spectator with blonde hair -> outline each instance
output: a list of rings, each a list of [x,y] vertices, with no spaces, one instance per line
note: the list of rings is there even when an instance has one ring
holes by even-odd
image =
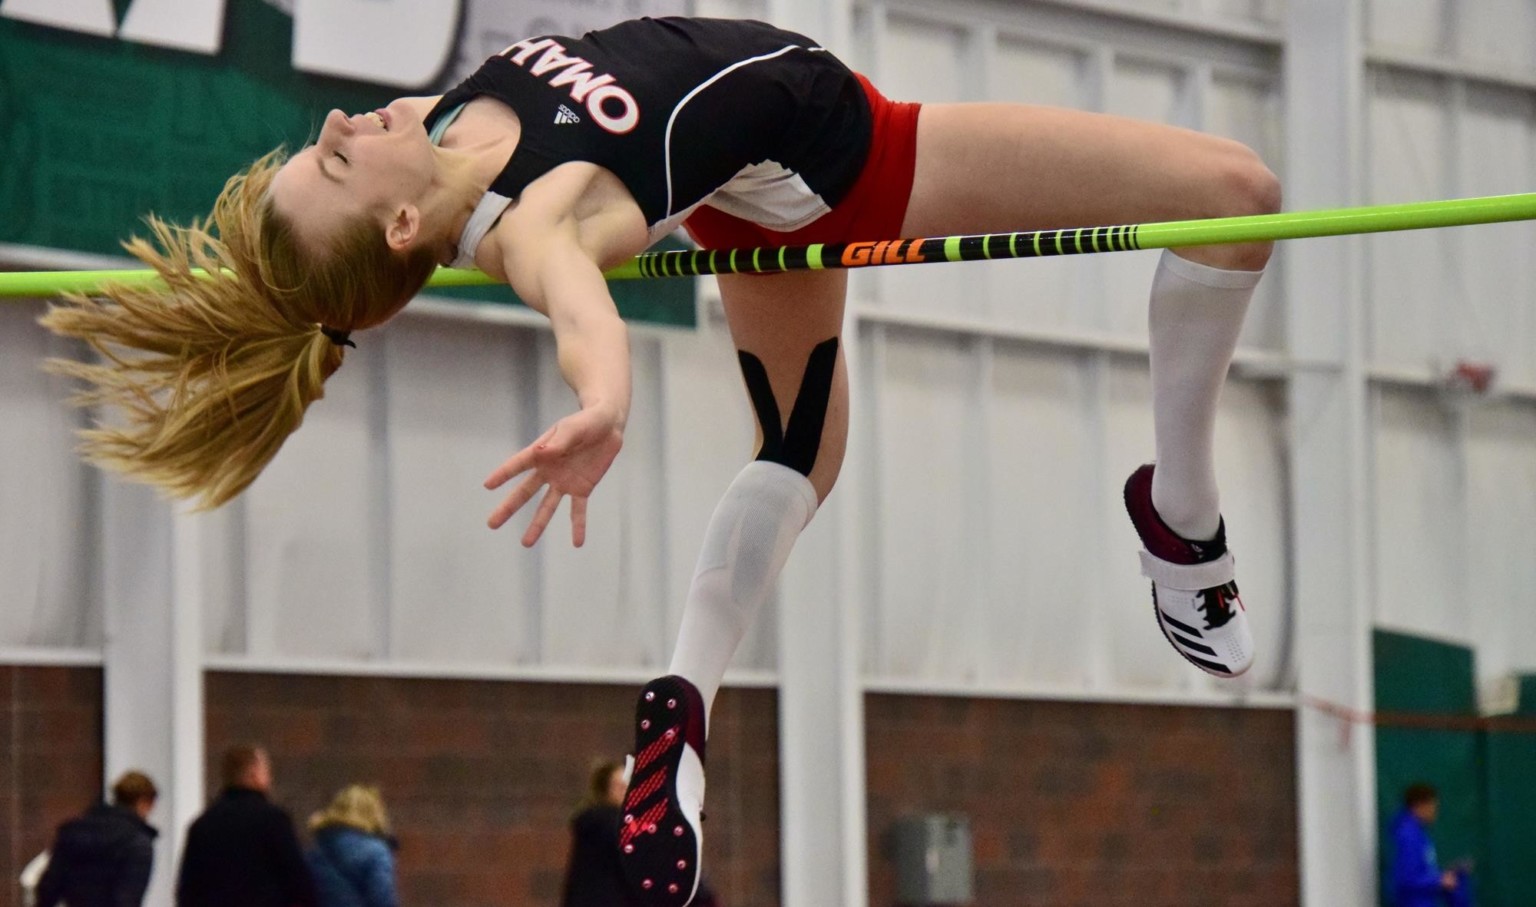
[[[316,841],[307,856],[316,887],[319,907],[396,907],[398,901],[390,824],[380,791],[376,787],[353,784],[338,792],[326,808],[312,816],[309,825]]]

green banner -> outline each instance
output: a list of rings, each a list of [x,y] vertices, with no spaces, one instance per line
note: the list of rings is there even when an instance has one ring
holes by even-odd
[[[228,176],[276,145],[300,146],[314,135],[327,109],[366,110],[381,106],[401,92],[383,86],[296,71],[293,64],[294,20],[289,13],[261,0],[229,0],[224,11],[221,48],[213,55],[166,48],[0,17],[0,213],[0,243],[121,256],[120,240],[141,229],[142,217],[149,211],[182,223],[205,214]],[[656,281],[624,289],[620,303],[626,317],[662,324],[694,325],[693,293],[689,282]],[[472,298],[516,304],[509,289],[491,288],[472,291]],[[115,0],[119,17],[129,8],[129,0]]]

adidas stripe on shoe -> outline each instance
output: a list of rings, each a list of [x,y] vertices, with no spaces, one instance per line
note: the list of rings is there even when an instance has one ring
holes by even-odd
[[[1190,541],[1177,535],[1160,519],[1150,499],[1154,465],[1139,467],[1125,483],[1124,498],[1128,514],[1145,548],[1140,554],[1143,575],[1152,581],[1152,597],[1158,626],[1169,643],[1184,659],[1216,677],[1237,677],[1249,669],[1253,660],[1253,640],[1245,609],[1235,582],[1235,561],[1227,548],[1224,522],[1220,524],[1215,538],[1207,542]]]
[[[702,805],[704,796],[705,716],[702,699],[696,688],[683,677],[667,676],[650,682],[643,688],[637,704],[634,755],[630,757],[629,787],[624,800],[620,839],[620,857],[633,899],[646,907],[685,907],[693,899],[699,883],[702,848]]]

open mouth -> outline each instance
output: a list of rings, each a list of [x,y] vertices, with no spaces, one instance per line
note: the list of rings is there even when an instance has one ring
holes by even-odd
[[[380,109],[368,113],[363,116],[371,117],[384,131],[389,132],[390,119],[387,111]]]

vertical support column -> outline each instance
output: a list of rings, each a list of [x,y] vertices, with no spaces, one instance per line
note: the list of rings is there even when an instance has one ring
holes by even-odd
[[[781,903],[786,907],[865,907],[868,902],[863,690],[859,655],[861,584],[857,562],[849,556],[857,547],[857,523],[864,518],[857,483],[841,484],[799,541],[792,564],[779,587],[779,704]]]
[[[868,901],[863,689],[860,654],[863,591],[861,521],[866,519],[859,475],[867,459],[862,442],[853,432],[838,488],[801,540],[779,589],[779,660],[781,903],[787,907],[865,907]],[[768,19],[777,25],[808,35],[848,62],[853,51],[853,9],[851,0],[768,0]],[[850,317],[843,342],[857,389],[857,320]],[[858,393],[852,389],[852,421],[860,421]]]
[[[203,806],[203,708],[201,611],[203,547],[208,527],[203,519],[177,514],[149,489],[102,479],[102,590],[106,635],[104,650],[104,763],[108,782],[129,768],[143,770],[153,778],[162,792],[151,820],[161,831],[156,847],[154,873],[145,903],[154,907],[170,907],[176,866],[185,827]]]
[[[389,365],[390,333],[382,332],[376,348],[366,360],[370,374],[367,410],[367,425],[369,440],[368,477],[371,493],[368,508],[369,601],[375,634],[371,657],[377,661],[387,661],[396,649],[394,637],[395,627],[393,600],[393,499],[389,398],[390,376]]]
[[[1121,520],[1120,504],[1110,505],[1109,499],[1118,498],[1120,485],[1124,480],[1123,463],[1111,463],[1109,410],[1111,401],[1110,391],[1114,362],[1106,350],[1084,351],[1080,364],[1085,380],[1084,411],[1086,441],[1082,455],[1087,466],[1085,475],[1096,477],[1083,491],[1082,506],[1092,517],[1091,531],[1094,538],[1112,538],[1111,520]],[[1104,571],[1092,570],[1082,574],[1083,588],[1087,690],[1102,692],[1116,687],[1114,630],[1119,613],[1106,589]],[[1082,58],[1078,99],[1084,110],[1100,113],[1108,113],[1110,87],[1114,78],[1116,55],[1113,47],[1101,45]],[[1088,323],[1093,331],[1111,332],[1111,323],[1107,269],[1101,266],[1083,269],[1075,285],[1074,303],[1079,310],[1089,313]]]
[[[1351,237],[1289,244],[1281,252],[1289,304],[1289,350],[1295,358],[1333,363],[1337,368],[1292,374],[1289,390],[1296,631],[1297,670],[1299,698],[1320,697],[1364,711],[1372,708],[1371,581],[1368,553],[1367,408],[1361,240]],[[1364,69],[1362,0],[1291,0],[1288,8],[1284,71],[1287,133],[1286,205],[1292,210],[1358,204]],[[1376,903],[1374,739],[1368,730],[1342,734],[1337,721],[1303,705],[1297,715],[1297,735],[1302,903],[1311,906]]]

